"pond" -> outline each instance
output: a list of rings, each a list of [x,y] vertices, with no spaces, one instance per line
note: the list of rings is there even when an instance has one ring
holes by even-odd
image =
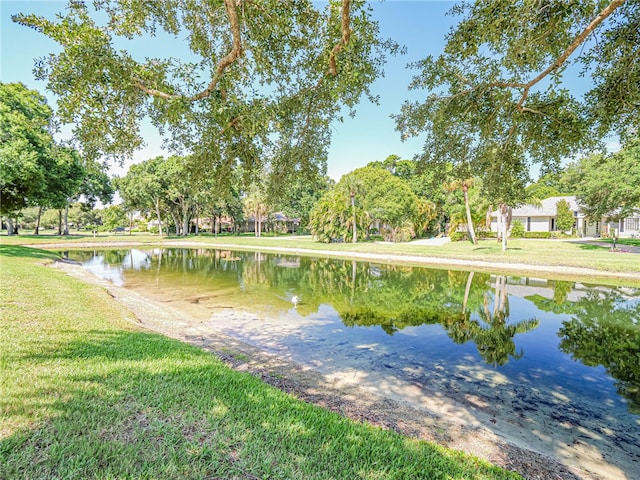
[[[640,478],[640,289],[573,282],[351,261],[212,249],[131,249],[61,252],[97,275],[185,311],[211,328],[325,373],[363,385],[399,400],[419,402],[436,411],[449,409],[451,404],[528,447],[562,456],[567,447],[580,450],[586,468],[596,469],[598,462],[614,462],[622,478]]]

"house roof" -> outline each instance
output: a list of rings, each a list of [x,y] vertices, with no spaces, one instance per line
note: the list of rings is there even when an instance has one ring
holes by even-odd
[[[569,211],[578,212],[578,216],[582,216],[580,209],[575,196],[554,196],[541,201],[540,205],[525,205],[513,209],[512,214],[513,217],[554,217],[557,213],[557,203],[561,200],[566,200],[569,204]],[[498,216],[498,210],[492,212],[492,216]]]

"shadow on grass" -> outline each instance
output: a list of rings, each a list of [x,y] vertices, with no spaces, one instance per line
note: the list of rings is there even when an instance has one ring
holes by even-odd
[[[57,413],[37,428],[16,433],[0,441],[0,478],[7,478],[312,478],[518,478],[474,458],[420,441],[410,440],[392,432],[357,423],[321,408],[310,405],[267,385],[247,373],[234,372],[210,355],[192,347],[149,333],[95,330],[87,332],[87,337],[31,357],[20,357],[11,368],[32,367],[34,361],[42,362],[41,369],[49,368],[27,394],[13,401],[37,405],[44,397],[55,399],[48,409]]]
[[[610,248],[610,246],[608,245],[601,245],[603,246],[583,243],[579,245],[579,248],[583,250],[601,250],[599,251],[605,250]]]
[[[501,246],[493,246],[491,247],[479,247],[473,248],[473,251],[486,250],[492,251],[493,252],[498,253],[502,252],[502,250]],[[521,251],[522,249],[523,248],[517,247],[509,247],[508,245],[507,250],[517,251]]]
[[[41,233],[37,235],[33,234],[24,234],[8,236],[3,234],[3,237],[10,239],[31,240],[47,241],[54,240],[59,241],[74,240],[88,238],[94,238],[92,234],[74,233],[70,233],[67,235],[60,235],[56,233]]]
[[[18,257],[38,259],[44,259],[55,260],[60,258],[58,255],[52,252],[34,248],[23,247],[14,245],[0,245],[0,256],[11,257]]]

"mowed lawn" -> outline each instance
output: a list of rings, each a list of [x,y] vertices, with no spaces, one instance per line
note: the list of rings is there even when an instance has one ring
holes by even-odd
[[[90,286],[42,264],[55,260],[53,254],[40,250],[4,244],[0,249],[0,479],[54,479],[114,478],[327,479],[503,479],[519,477],[470,456],[353,421],[301,401],[261,382],[249,374],[233,371],[214,356],[189,345],[135,328],[130,313],[99,288]]]

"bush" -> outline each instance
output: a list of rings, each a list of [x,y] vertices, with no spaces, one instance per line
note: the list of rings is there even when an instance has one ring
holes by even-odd
[[[525,236],[525,228],[523,223],[519,221],[514,221],[511,227],[511,237],[516,238],[524,238]]]
[[[468,239],[467,234],[466,232],[453,232],[450,237],[452,242],[463,241],[461,240],[466,240]]]
[[[524,236],[524,238],[531,238],[546,239],[550,239],[551,237],[551,232],[526,232]]]

